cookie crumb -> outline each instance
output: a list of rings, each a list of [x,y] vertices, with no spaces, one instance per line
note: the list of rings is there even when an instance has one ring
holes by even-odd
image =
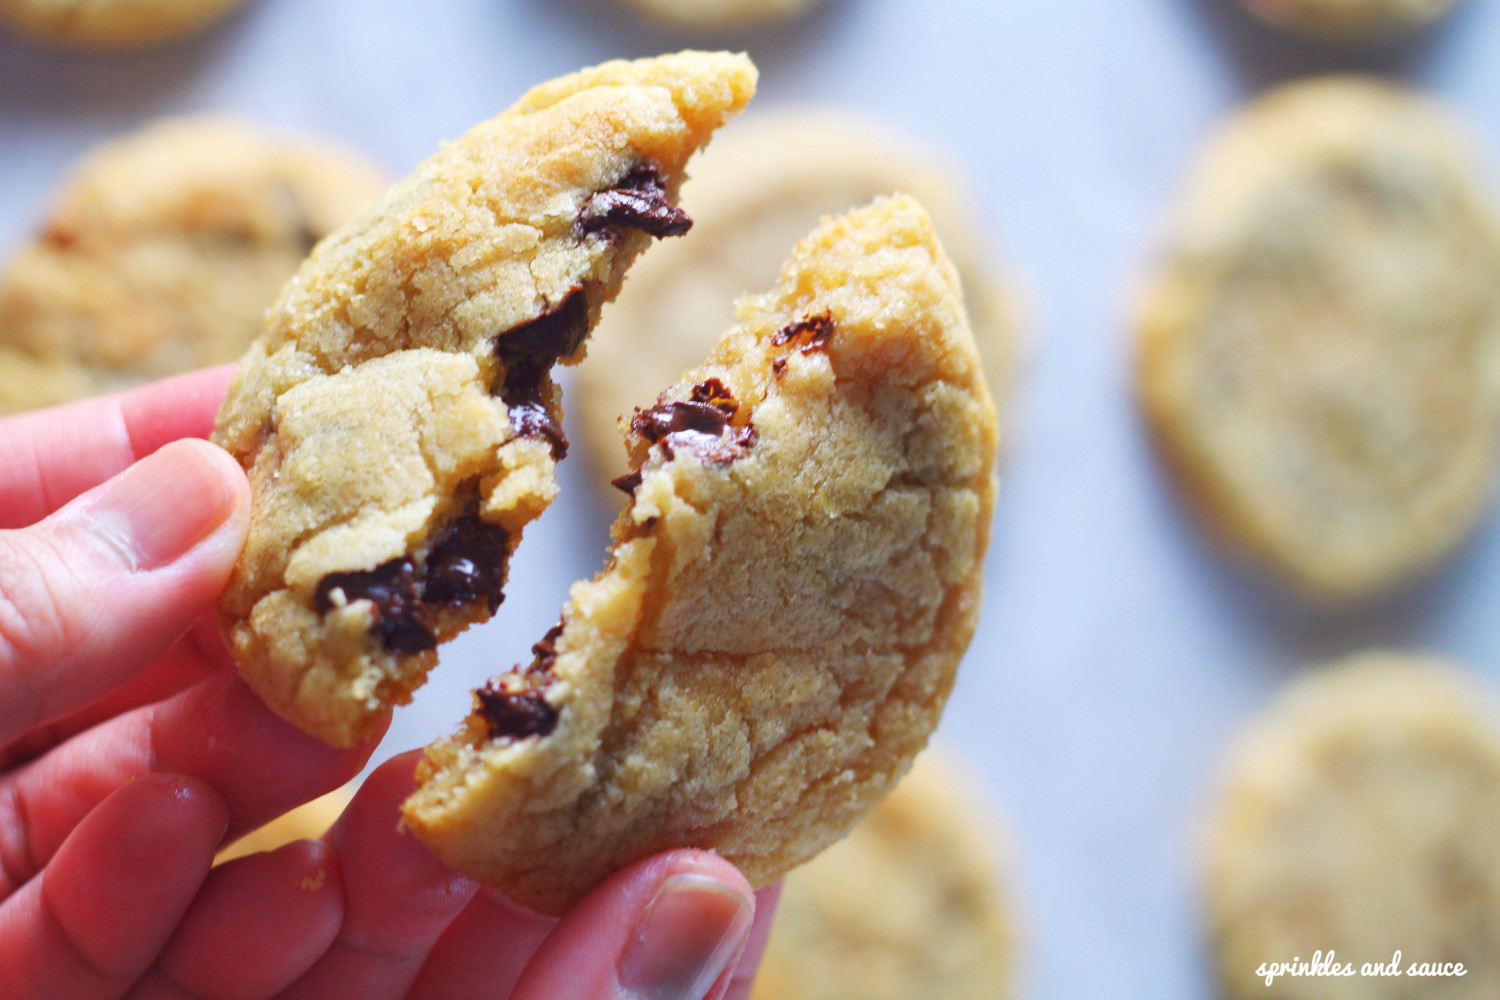
[[[299,888],[305,891],[316,891],[322,888],[325,883],[325,869],[319,868],[313,877],[304,877],[299,884]]]

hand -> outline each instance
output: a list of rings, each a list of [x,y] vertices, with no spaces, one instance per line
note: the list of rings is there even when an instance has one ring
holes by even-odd
[[[277,719],[236,677],[215,631],[200,621],[223,588],[246,535],[249,500],[244,474],[230,456],[204,441],[232,371],[223,367],[65,408],[0,420],[0,999],[116,997],[519,998],[744,997],[768,928],[775,892],[754,896],[733,866],[706,852],[672,851],[619,872],[559,921],[528,914],[442,867],[397,827],[397,805],[410,788],[414,757],[406,754],[376,770],[329,835],[209,869],[218,846],[351,778],[362,768],[377,741],[349,750],[330,749]]]

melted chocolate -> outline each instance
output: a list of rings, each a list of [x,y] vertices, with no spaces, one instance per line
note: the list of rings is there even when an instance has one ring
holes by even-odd
[[[549,681],[551,677],[551,669],[556,660],[557,654],[555,643],[562,633],[564,625],[560,620],[557,624],[550,628],[543,638],[532,646],[534,657],[533,663],[528,667],[528,673],[537,676],[545,676]]]
[[[319,613],[327,613],[333,606],[332,591],[341,590],[347,603],[363,599],[372,602],[376,611],[375,631],[387,650],[396,653],[415,653],[435,648],[436,640],[428,615],[420,600],[415,566],[409,558],[399,558],[383,564],[372,570],[330,574],[320,581],[315,591],[314,602]]]
[[[835,326],[831,311],[826,311],[820,314],[803,318],[784,327],[771,337],[771,345],[780,346],[795,341],[802,354],[810,354],[822,348],[834,333]]]
[[[505,690],[500,684],[507,678],[499,678],[474,692],[488,725],[491,739],[547,736],[555,727],[558,717],[557,709],[546,702],[542,691],[535,689]]]
[[[486,522],[471,512],[451,523],[434,546],[427,558],[421,598],[428,604],[463,605],[484,596],[492,615],[503,601],[503,588],[508,555],[508,534],[502,527]]]
[[[649,441],[661,445],[668,459],[674,458],[677,450],[688,450],[707,462],[722,463],[740,458],[755,442],[759,435],[751,423],[737,428],[729,422],[738,407],[725,390],[719,398],[729,402],[711,403],[697,400],[663,403],[644,411],[638,411],[632,420],[631,429]],[[709,395],[714,390],[705,388],[702,394]],[[723,385],[711,379],[722,392]],[[709,383],[700,383],[694,393]]]
[[[611,480],[611,485],[625,493],[632,496],[643,480],[640,470],[636,470]]]
[[[567,455],[568,443],[562,428],[543,398],[542,387],[544,377],[560,359],[575,353],[588,334],[588,301],[580,286],[574,286],[566,298],[551,311],[500,334],[496,340],[496,353],[505,368],[505,377],[498,393],[509,409],[511,422],[518,436],[544,438],[551,443],[554,459],[560,460]]]
[[[683,235],[692,227],[692,219],[682,209],[671,204],[657,168],[650,165],[642,165],[632,170],[611,188],[591,195],[584,203],[577,218],[578,228],[585,234],[597,233],[612,243],[619,240],[618,230],[639,230],[658,238]]]

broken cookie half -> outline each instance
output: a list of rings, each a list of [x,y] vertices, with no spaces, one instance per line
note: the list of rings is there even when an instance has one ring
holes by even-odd
[[[772,293],[741,300],[738,320],[706,363],[626,422],[632,472],[616,482],[632,499],[616,525],[608,566],[591,582],[575,584],[560,622],[535,648],[535,659],[476,691],[474,711],[456,734],[431,746],[403,815],[407,826],[448,864],[540,912],[559,914],[615,869],[666,847],[713,848],[763,886],[839,838],[894,785],[935,726],[976,621],[995,485],[996,424],[954,272],[923,209],[910,197],[894,197],[825,223],[798,246]]]
[[[248,682],[281,716],[332,745],[353,745],[376,732],[392,704],[406,702],[436,661],[435,646],[495,612],[520,533],[554,498],[555,464],[567,450],[552,364],[577,362],[602,304],[616,295],[628,264],[651,238],[681,234],[692,223],[674,203],[687,159],[754,94],[756,70],[744,55],[691,53],[603,65],[536,87],[511,109],[446,146],[351,226],[320,242],[270,313],[266,330],[246,355],[218,418],[214,439],[238,458],[249,474],[254,507],[248,542],[219,606],[223,631]]]

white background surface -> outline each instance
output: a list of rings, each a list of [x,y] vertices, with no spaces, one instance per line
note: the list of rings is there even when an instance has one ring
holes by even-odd
[[[1179,504],[1151,452],[1132,401],[1128,304],[1190,153],[1222,111],[1279,79],[1334,69],[1376,69],[1444,93],[1468,111],[1487,150],[1500,144],[1500,0],[1471,0],[1443,26],[1392,49],[1343,51],[1294,40],[1254,23],[1227,0],[837,0],[800,25],[742,37],[696,39],[646,26],[602,0],[259,0],[204,38],[123,59],[54,55],[0,38],[0,245],[12,246],[31,229],[62,170],[92,143],[161,113],[226,109],[286,130],[343,138],[401,174],[447,139],[506,106],[530,84],[611,57],[655,54],[696,41],[748,47],[762,69],[761,105],[805,99],[846,104],[950,150],[982,184],[984,218],[1031,300],[1030,346],[1006,415],[1009,440],[983,619],[941,731],[978,766],[1010,821],[1027,996],[1057,1000],[1096,997],[1188,998],[1210,994],[1195,895],[1195,831],[1226,737],[1299,663],[1378,643],[1448,652],[1492,676],[1500,671],[1500,630],[1492,626],[1500,584],[1500,534],[1492,522],[1448,565],[1405,596],[1357,614],[1308,614],[1226,563]],[[448,647],[434,681],[397,719],[380,756],[414,746],[447,729],[467,710],[467,688],[518,660],[555,618],[569,583],[600,567],[607,523],[581,455],[565,465],[562,500],[528,533],[497,620]]]

